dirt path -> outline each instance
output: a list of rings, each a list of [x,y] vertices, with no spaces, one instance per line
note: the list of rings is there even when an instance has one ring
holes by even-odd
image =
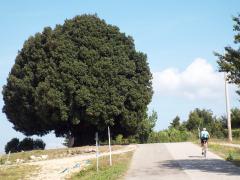
[[[71,157],[68,157],[57,159],[48,160],[29,163],[27,164],[31,165],[35,165],[40,166],[40,170],[34,175],[28,178],[30,180],[43,180],[52,179],[56,180],[63,179],[68,175],[85,167],[88,162],[86,161],[88,160],[96,158],[96,154],[89,154],[87,155],[79,155]],[[130,145],[126,146],[121,149],[113,151],[112,154],[118,154],[127,152],[132,151],[136,149],[136,145]],[[110,154],[107,152],[102,153],[100,152],[100,156],[105,156]]]
[[[240,180],[240,168],[235,166],[229,162],[226,161],[221,158],[213,153],[208,152],[206,159],[201,156],[201,148],[194,144],[187,142],[185,143],[173,143],[153,144],[139,145],[139,147],[134,154],[131,166],[126,177],[126,180],[139,180],[143,179],[160,180],[204,180],[208,179],[213,180]]]

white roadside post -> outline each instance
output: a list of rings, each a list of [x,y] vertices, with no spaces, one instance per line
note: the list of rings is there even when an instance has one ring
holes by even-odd
[[[224,77],[225,87],[225,91],[226,107],[227,119],[228,135],[228,141],[231,142],[232,142],[232,137],[231,122],[231,117],[230,104],[229,99],[228,86],[226,73],[224,71]]]
[[[111,147],[111,143],[110,138],[111,140],[110,133],[110,129],[108,125],[108,134],[109,144],[109,148],[110,162],[110,166],[112,166],[112,156]]]
[[[98,142],[98,133],[97,131],[95,135],[96,145],[96,154],[97,164],[96,162],[97,169],[97,173],[99,169],[99,155]]]

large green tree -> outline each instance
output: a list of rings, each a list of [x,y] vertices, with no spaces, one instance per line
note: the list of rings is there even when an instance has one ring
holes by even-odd
[[[189,117],[186,123],[186,126],[188,130],[195,130],[199,128],[208,127],[213,123],[215,122],[216,118],[215,116],[214,118],[212,111],[210,110],[195,108],[197,109],[195,109],[189,113]]]
[[[45,135],[51,131],[55,132],[56,136],[68,136],[75,137],[75,145],[89,144],[93,143],[95,131],[98,131],[102,137],[106,137],[106,128],[110,125],[113,135],[122,134],[126,137],[137,133],[139,126],[146,116],[147,105],[150,103],[152,95],[151,75],[147,60],[147,56],[143,53],[136,51],[134,44],[133,38],[120,32],[118,27],[106,24],[104,20],[99,19],[96,15],[82,15],[66,21],[63,25],[58,25],[53,29],[49,27],[45,27],[43,31],[32,36],[24,43],[23,48],[19,51],[14,64],[7,80],[7,84],[3,88],[3,96],[5,104],[2,111],[6,113],[8,120],[13,123],[14,129],[28,135]]]
[[[196,109],[190,112],[188,120],[186,122],[186,128],[191,131],[196,132],[197,129],[200,128],[200,130],[205,127],[210,134],[215,137],[223,137],[224,135],[224,126],[221,119],[217,119],[216,116],[214,116],[211,110],[202,109],[196,108]]]
[[[238,17],[233,17],[234,24],[233,29],[235,31],[234,42],[236,46],[234,48],[229,46],[225,47],[225,53],[222,55],[218,53],[215,53],[215,54],[218,58],[219,71],[222,72],[227,72],[227,77],[229,81],[229,82],[234,83],[238,85],[240,85],[240,43],[240,15],[236,16]]]

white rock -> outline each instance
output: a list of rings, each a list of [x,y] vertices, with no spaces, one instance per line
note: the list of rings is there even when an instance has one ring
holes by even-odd
[[[25,161],[22,159],[16,159],[16,163],[23,163]]]
[[[48,159],[48,155],[41,155],[41,159],[44,160]]]
[[[36,156],[32,155],[30,157],[31,160],[36,160]]]

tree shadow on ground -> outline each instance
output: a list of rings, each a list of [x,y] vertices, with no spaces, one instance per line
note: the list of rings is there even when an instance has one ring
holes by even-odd
[[[211,172],[220,174],[231,175],[239,175],[240,177],[240,167],[235,166],[235,165],[230,162],[219,159],[184,159],[180,160],[169,160],[162,162],[158,162],[159,167],[163,167],[171,169],[177,169],[195,170],[199,170],[203,172]]]

